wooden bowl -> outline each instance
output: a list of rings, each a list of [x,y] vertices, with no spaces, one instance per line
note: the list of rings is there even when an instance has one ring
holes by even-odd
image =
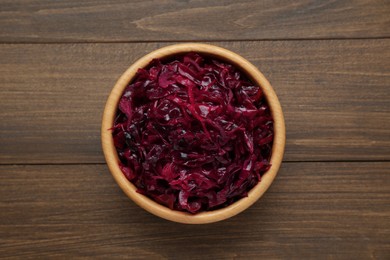
[[[244,58],[228,50],[211,45],[195,43],[187,43],[168,46],[154,51],[141,58],[128,68],[116,83],[109,96],[104,111],[102,125],[102,143],[104,155],[109,168],[114,178],[123,191],[137,204],[149,212],[165,219],[177,222],[191,224],[200,224],[216,222],[229,218],[243,211],[249,207],[261,197],[268,188],[274,179],[279,169],[283,156],[285,144],[285,125],[282,110],[276,94],[268,81],[258,69]],[[271,162],[272,166],[262,177],[261,181],[253,188],[249,192],[247,197],[241,199],[227,207],[221,209],[193,214],[172,210],[158,203],[147,197],[136,192],[136,187],[130,182],[126,178],[120,169],[118,164],[119,160],[117,152],[114,146],[113,138],[110,129],[113,125],[115,116],[117,112],[118,103],[125,88],[132,80],[139,68],[144,68],[155,58],[164,58],[188,52],[197,52],[207,56],[211,56],[225,61],[234,65],[247,75],[253,82],[261,86],[271,110],[274,121],[274,139],[272,151]]]

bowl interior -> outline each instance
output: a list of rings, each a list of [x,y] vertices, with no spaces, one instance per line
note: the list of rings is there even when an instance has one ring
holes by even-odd
[[[270,185],[275,177],[280,166],[284,152],[285,140],[285,130],[284,119],[281,107],[277,97],[273,89],[268,81],[256,67],[240,56],[228,50],[212,45],[193,43],[178,44],[165,47],[152,52],[141,58],[128,68],[125,72],[119,79],[112,90],[107,101],[103,115],[102,128],[102,145],[107,164],[115,180],[125,193],[138,205],[151,213],[168,220],[182,223],[195,224],[209,223],[219,221],[233,216],[241,212],[250,206],[263,195]],[[232,64],[242,71],[253,82],[261,87],[270,108],[274,121],[274,138],[272,150],[271,162],[272,166],[267,172],[263,174],[261,181],[249,191],[248,197],[243,198],[225,208],[193,214],[172,210],[158,203],[147,197],[136,192],[136,187],[130,182],[126,178],[119,167],[119,158],[115,148],[112,135],[110,129],[113,125],[116,114],[119,101],[125,88],[132,80],[138,69],[147,67],[153,59],[157,58],[162,59],[168,59],[173,56],[182,54],[188,52],[197,52],[203,55],[213,57],[227,62]]]

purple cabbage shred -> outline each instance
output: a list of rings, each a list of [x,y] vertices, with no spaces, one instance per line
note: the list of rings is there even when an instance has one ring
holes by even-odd
[[[165,62],[154,59],[147,69],[139,69],[135,78],[126,88],[120,100],[117,115],[112,129],[114,141],[120,160],[119,166],[127,179],[135,185],[140,193],[171,209],[193,213],[212,210],[225,207],[244,197],[261,180],[261,176],[271,167],[270,161],[273,139],[273,122],[270,111],[260,87],[254,84],[233,65],[195,53],[188,53]]]

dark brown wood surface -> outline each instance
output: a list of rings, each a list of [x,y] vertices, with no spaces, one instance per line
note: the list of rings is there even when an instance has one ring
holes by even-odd
[[[6,42],[90,42],[139,41],[238,40],[324,38],[357,38],[390,37],[390,5],[388,0],[365,0],[327,1],[299,0],[294,1],[286,0],[270,0],[260,1],[256,0],[240,1],[235,0],[213,1],[205,0],[191,1],[187,0],[181,1],[168,0],[164,1],[109,1],[105,0],[87,1],[72,0],[68,1],[34,0],[2,0],[0,18],[0,40]]]
[[[386,0],[326,1],[303,0],[295,1],[88,1],[2,0],[0,7],[0,258],[60,258],[83,257],[151,259],[306,259],[318,258],[349,259],[390,259],[390,2]],[[219,223],[196,226],[177,224],[160,219],[142,210],[129,200],[115,183],[104,163],[100,141],[100,124],[105,101],[113,85],[122,72],[139,57],[157,48],[180,41],[204,41],[233,50],[251,61],[264,73],[276,90],[285,113],[287,132],[286,154],[279,175],[270,189],[255,205],[240,215]]]
[[[105,257],[131,256],[135,258],[190,258],[202,259],[209,257],[215,259],[239,258],[243,259],[264,257],[269,258],[313,257],[320,255],[338,258],[356,255],[362,258],[385,258],[389,252],[388,240],[390,236],[389,224],[390,176],[388,172],[390,162],[359,162],[339,163],[284,163],[277,180],[263,198],[245,212],[229,220],[214,224],[196,226],[172,223],[158,218],[140,209],[125,196],[108,173],[107,167],[103,165],[0,166],[2,187],[0,191],[0,220],[3,243],[0,243],[0,255],[19,257],[31,256],[38,257],[78,256]]]
[[[390,97],[389,93],[390,73],[390,39],[374,40],[297,41],[259,42],[221,42],[213,43],[232,50],[246,57],[261,69],[271,82],[280,98],[285,113],[287,133],[286,161],[367,160],[390,160]],[[0,114],[3,120],[0,130],[0,163],[104,163],[99,137],[102,114],[105,101],[114,83],[121,73],[133,62],[144,54],[167,43],[134,43],[132,44],[54,44],[46,45],[38,44],[28,45],[13,44],[1,46],[0,55],[4,63],[1,68],[2,80],[1,84],[3,98],[0,104]],[[29,154],[28,158],[20,154]]]

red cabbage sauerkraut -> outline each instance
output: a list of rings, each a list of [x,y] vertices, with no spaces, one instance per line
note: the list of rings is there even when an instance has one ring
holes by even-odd
[[[115,146],[120,159],[119,166],[126,178],[136,186],[138,192],[171,209],[193,213],[212,210],[228,206],[243,197],[247,196],[247,192],[261,180],[261,176],[271,167],[270,161],[273,139],[273,122],[269,107],[259,86],[253,83],[239,70],[231,64],[195,53],[188,53],[165,61],[156,59],[145,69],[139,69],[135,78],[125,89],[119,103],[119,107],[112,131]]]

